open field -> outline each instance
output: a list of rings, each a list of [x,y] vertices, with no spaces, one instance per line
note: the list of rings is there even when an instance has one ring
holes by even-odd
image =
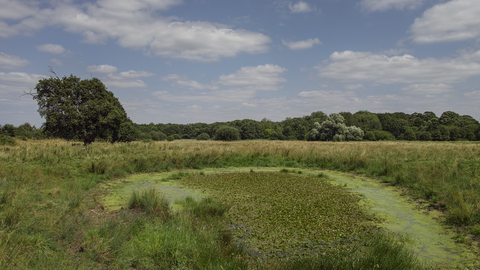
[[[0,146],[0,207],[1,229],[0,240],[0,268],[97,268],[104,266],[115,268],[133,268],[140,267],[139,261],[128,258],[128,253],[138,249],[131,240],[135,238],[138,244],[148,235],[158,233],[154,226],[174,227],[189,223],[182,228],[190,230],[194,227],[188,218],[190,212],[173,216],[168,219],[134,210],[106,213],[99,199],[101,191],[97,189],[98,183],[108,183],[136,173],[169,171],[179,169],[198,169],[214,167],[274,167],[278,166],[320,168],[365,174],[402,187],[412,196],[428,200],[431,207],[443,210],[446,222],[458,230],[458,239],[466,244],[477,243],[480,232],[480,144],[470,143],[366,142],[347,143],[264,141],[221,142],[188,140],[184,141],[116,144],[98,143],[85,147],[75,143],[58,140],[40,141],[18,141],[16,146]],[[246,267],[240,251],[225,253],[225,248],[235,250],[229,243],[226,247],[212,245],[209,249],[222,255],[225,261],[197,266],[215,269],[229,264],[234,269]],[[198,219],[205,233],[200,233],[207,244],[223,234],[217,222]],[[207,231],[219,233],[207,236]]]

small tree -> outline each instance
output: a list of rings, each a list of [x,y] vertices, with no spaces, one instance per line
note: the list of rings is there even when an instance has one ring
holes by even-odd
[[[116,97],[105,86],[99,79],[95,78],[83,80],[74,76],[60,78],[51,70],[55,77],[40,80],[35,88],[36,93],[30,93],[37,102],[39,106],[38,111],[41,117],[45,117],[46,121],[43,125],[44,132],[49,135],[62,138],[69,140],[74,139],[79,139],[83,140],[85,145],[92,143],[97,137],[111,142],[120,141],[128,141],[133,139],[135,133],[133,125],[127,115],[124,109]]]
[[[227,126],[223,126],[216,130],[215,140],[231,141],[240,140],[240,134],[239,130],[233,127]]]
[[[355,126],[348,127],[344,124],[344,120],[343,116],[339,114],[334,113],[329,115],[325,121],[320,124],[317,122],[314,123],[314,127],[310,133],[309,140],[334,141],[348,141],[352,140],[357,141],[363,139],[364,134],[363,130]]]
[[[15,135],[15,126],[14,126],[10,124],[5,124],[1,129],[3,134],[8,135],[6,136],[14,137]]]

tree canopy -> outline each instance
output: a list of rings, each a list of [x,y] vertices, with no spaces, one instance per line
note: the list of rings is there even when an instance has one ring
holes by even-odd
[[[132,140],[136,131],[131,121],[128,117],[124,109],[112,92],[108,91],[106,87],[99,79],[95,78],[82,80],[74,76],[60,78],[52,71],[56,75],[46,79],[41,79],[35,87],[36,93],[31,93],[33,97],[38,102],[40,116],[45,118],[45,122],[42,127],[45,133],[51,136],[57,137],[69,140],[76,139],[80,139],[86,144],[91,144],[97,137],[111,142]]]

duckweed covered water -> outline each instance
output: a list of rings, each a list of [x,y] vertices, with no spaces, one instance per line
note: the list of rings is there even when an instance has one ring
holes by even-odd
[[[361,201],[356,196],[350,197],[359,205],[385,220],[381,224],[377,218],[377,224],[391,231],[407,235],[409,239],[407,246],[423,260],[435,263],[445,268],[462,268],[475,260],[475,255],[455,244],[452,233],[448,233],[431,215],[427,215],[414,209],[415,207],[397,192],[372,179],[337,172],[316,170],[301,170],[306,175],[316,175],[320,173],[327,177],[331,182],[344,187],[341,192],[352,191],[363,196]],[[331,250],[323,248],[325,244],[335,243],[334,248],[347,248],[354,245],[355,235],[369,229],[368,220],[375,220],[362,212],[363,220],[340,219],[350,224],[362,224],[356,229],[350,229],[334,232],[331,226],[327,234],[323,234],[317,229],[310,227],[316,216],[302,208],[315,205],[315,201],[292,200],[292,204],[297,204],[297,209],[283,209],[291,212],[294,216],[305,215],[300,221],[308,224],[298,224],[301,229],[295,230],[271,231],[272,223],[282,223],[280,219],[274,218],[252,225],[241,220],[230,224],[232,229],[237,231],[236,235],[240,242],[253,246],[257,255],[296,256],[309,253],[331,252]],[[153,186],[162,193],[172,202],[190,196],[196,198],[215,194],[213,188],[191,183],[190,180],[179,182],[178,174],[170,173],[136,175],[121,181],[104,187],[110,192],[104,199],[108,209],[113,210],[124,206],[126,199],[132,190],[145,188]],[[276,203],[266,202],[261,199],[262,192],[271,192],[262,185],[255,185],[253,181],[250,186],[251,190],[233,189],[239,194],[231,194],[236,200],[243,201],[246,205],[257,206],[258,211],[247,213],[252,220],[261,215],[271,216],[273,208],[277,207]],[[233,168],[231,169],[208,169],[200,172],[189,171],[196,176],[190,178],[205,181],[210,178],[223,179],[215,175],[219,173],[250,172],[251,168]],[[271,245],[264,245],[261,240],[267,237],[274,237],[280,239]],[[255,172],[278,172],[281,168],[254,168]],[[293,189],[283,185],[284,189],[275,189],[282,194],[276,197],[281,198]],[[293,241],[299,244],[288,252],[283,252],[285,246],[291,245]],[[245,211],[247,208],[236,207],[229,217],[234,219],[236,211]],[[323,186],[326,182],[316,177],[316,184]],[[313,235],[317,236],[323,235],[328,237],[311,241]],[[292,174],[275,174],[294,178]],[[185,188],[187,183],[197,188]],[[357,210],[356,206],[352,206],[351,214]],[[292,181],[279,176],[284,181]],[[304,195],[299,194],[295,197],[300,198]],[[256,191],[264,190],[255,195]],[[343,243],[338,242],[339,238]]]
[[[206,189],[217,199],[232,206],[226,220],[234,236],[246,249],[251,255],[262,259],[291,257],[306,257],[318,255],[327,256],[342,251],[353,250],[367,234],[371,233],[375,230],[374,217],[366,212],[358,203],[361,198],[341,187],[333,185],[326,179],[309,175],[290,174],[277,172],[237,172],[237,173],[203,175],[192,175],[181,180],[182,183],[195,188]]]
[[[140,191],[149,189],[153,187],[169,201],[175,210],[181,206],[175,203],[175,201],[184,199],[187,197],[191,197],[195,199],[201,198],[207,196],[206,190],[196,190],[180,185],[176,180],[184,175],[181,173],[162,173],[158,174],[143,174],[133,175],[123,180],[114,183],[102,184],[100,187],[108,192],[104,197],[105,205],[108,210],[117,210],[121,208],[126,208],[126,203],[128,198],[134,190]]]

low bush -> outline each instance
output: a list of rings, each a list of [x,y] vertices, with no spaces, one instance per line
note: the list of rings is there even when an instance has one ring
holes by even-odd
[[[0,145],[6,145],[15,146],[16,144],[16,142],[14,138],[8,136],[0,135]]]
[[[210,138],[210,137],[207,133],[203,133],[197,136],[197,140],[209,140]]]
[[[239,130],[233,127],[227,126],[222,126],[216,131],[215,140],[232,141],[240,140],[240,134]]]
[[[385,141],[383,140],[389,141],[393,141],[395,140],[395,136],[389,132],[387,131],[385,131],[375,130],[371,132],[373,132],[376,140],[379,141]]]
[[[365,140],[370,141],[376,141],[376,138],[374,132],[370,131],[368,131],[365,135]]]

